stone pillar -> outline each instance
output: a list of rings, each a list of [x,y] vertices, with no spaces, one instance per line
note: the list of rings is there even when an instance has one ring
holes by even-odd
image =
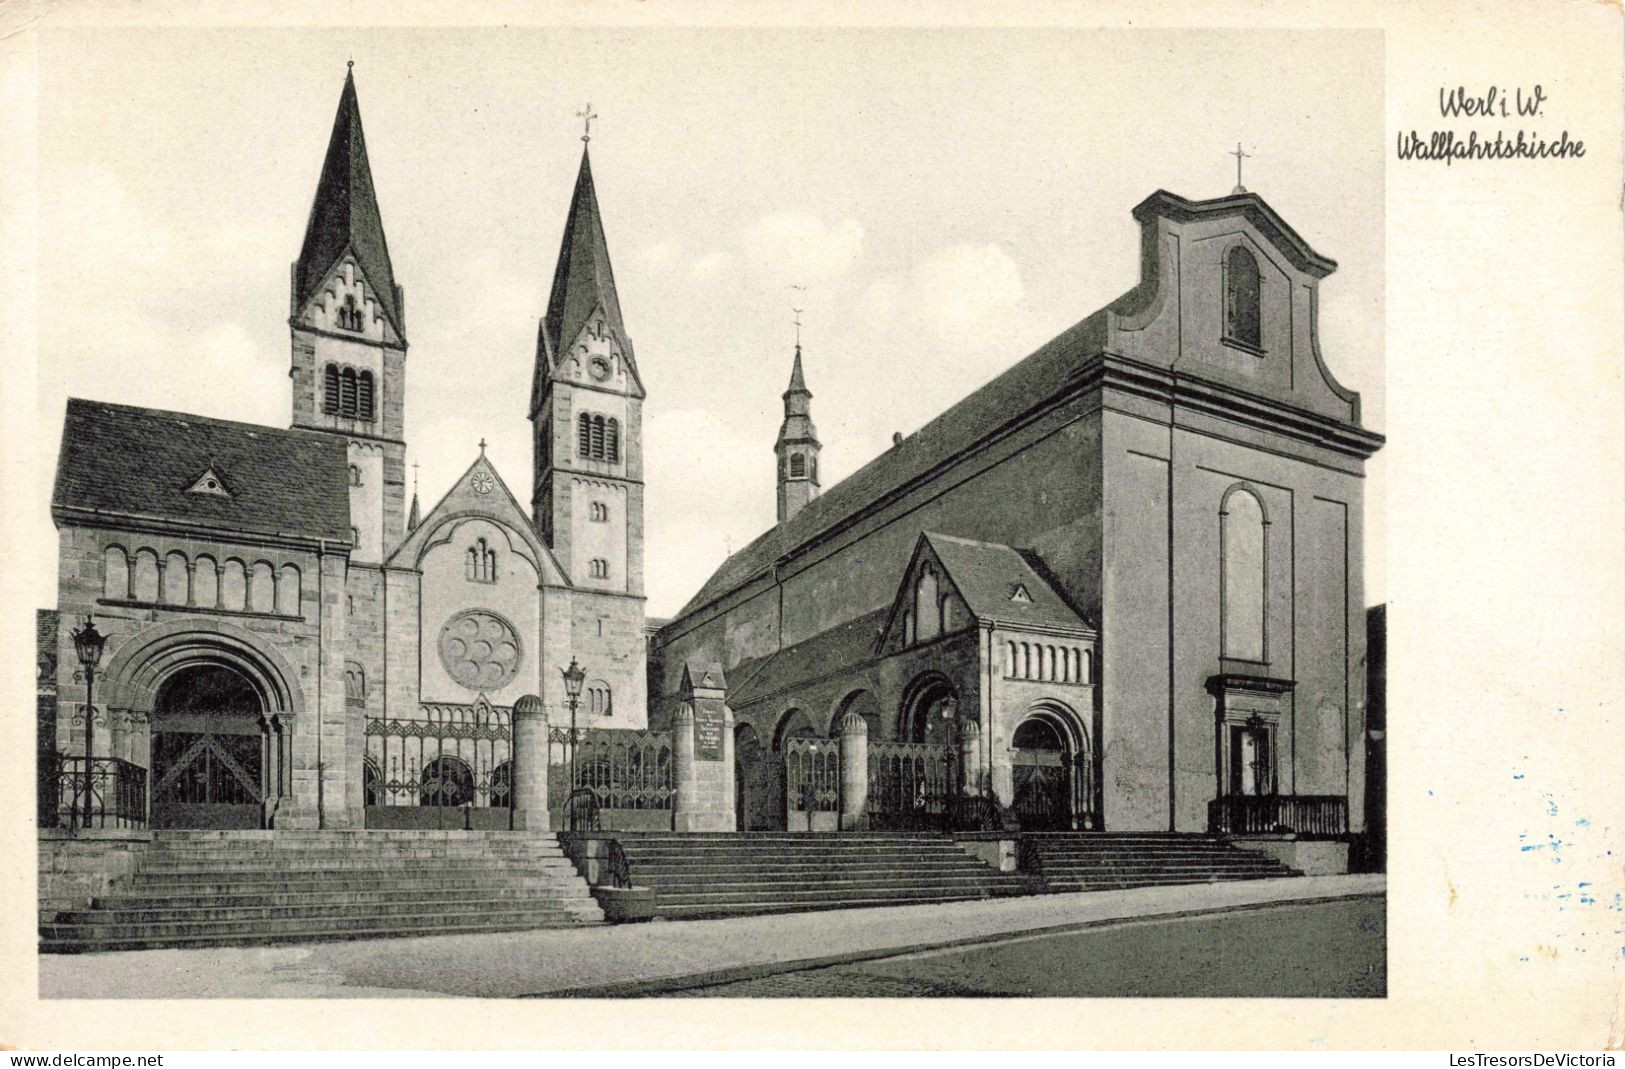
[[[961,723],[959,743],[962,774],[962,792],[966,797],[980,796],[982,785],[981,750],[980,727],[975,721],[968,720]]]
[[[548,796],[548,742],[549,732],[544,703],[537,695],[525,695],[518,699],[513,707],[510,776],[515,830],[549,831]]]
[[[673,828],[678,831],[732,831],[736,829],[733,739],[733,716],[725,701],[726,685],[721,668],[716,664],[685,665],[680,697],[683,702],[673,721],[674,771]]]
[[[677,711],[673,720],[673,830],[695,830],[689,826],[697,809],[697,786],[695,769],[694,710],[686,701]]]
[[[857,712],[847,712],[842,720],[839,746],[840,768],[840,830],[862,829],[867,826],[866,814],[868,783],[868,724]]]

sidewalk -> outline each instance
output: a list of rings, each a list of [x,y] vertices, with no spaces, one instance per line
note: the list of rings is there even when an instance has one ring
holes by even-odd
[[[831,963],[1021,933],[1136,918],[1383,893],[1386,880],[1379,874],[1296,878],[999,899],[981,901],[590,928],[378,940],[279,947],[144,951],[40,957],[41,998],[490,997],[561,994],[636,994],[640,988],[689,976],[756,976],[794,962]]]

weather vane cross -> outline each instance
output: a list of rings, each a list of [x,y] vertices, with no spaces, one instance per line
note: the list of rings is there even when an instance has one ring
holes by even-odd
[[[1246,189],[1242,184],[1242,162],[1244,158],[1251,158],[1252,154],[1245,153],[1240,142],[1238,142],[1236,150],[1227,154],[1235,156],[1237,161],[1237,181],[1232,195],[1247,193]]]
[[[792,310],[794,314],[795,342],[798,352],[800,347],[801,341],[800,333],[801,329],[801,322],[800,317],[804,309],[792,306]],[[805,295],[806,290],[805,286],[797,284],[792,284],[786,287]]]
[[[584,108],[576,113],[577,117],[582,118],[584,123],[584,132],[581,140],[585,143],[590,142],[590,123],[599,116],[592,109],[590,102]]]

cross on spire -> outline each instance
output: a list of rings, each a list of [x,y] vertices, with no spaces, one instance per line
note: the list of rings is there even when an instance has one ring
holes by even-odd
[[[1241,144],[1238,140],[1236,151],[1227,153],[1236,157],[1237,177],[1236,185],[1231,195],[1243,194],[1248,192],[1242,184],[1242,162],[1244,158],[1251,158],[1252,154],[1248,154],[1243,151]]]
[[[802,324],[800,319],[803,309],[799,308],[792,308],[794,315],[795,340],[796,348],[799,351],[801,344],[801,338],[800,333]]]
[[[487,443],[484,437],[482,437],[479,442],[479,447],[482,458],[485,454]]]
[[[413,465],[414,473],[414,493],[417,493],[419,478],[419,462],[414,461]]]
[[[583,118],[584,124],[584,132],[581,140],[585,143],[590,142],[590,123],[599,116],[592,109],[592,105],[588,102],[583,110],[576,112],[577,117]]]

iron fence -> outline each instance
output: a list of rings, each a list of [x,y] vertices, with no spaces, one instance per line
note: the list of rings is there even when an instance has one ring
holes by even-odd
[[[956,764],[952,747],[927,743],[870,742],[868,756],[868,812],[871,827],[889,830],[923,830],[943,827],[955,816]]]
[[[65,827],[124,828],[146,828],[148,820],[147,770],[122,759],[107,757],[92,758],[88,764],[83,756],[59,755],[55,758],[55,791],[58,802],[58,824]]]
[[[1209,804],[1209,829],[1212,833],[1237,835],[1289,833],[1311,838],[1336,838],[1348,834],[1347,797],[1330,795],[1230,795],[1213,799]]]
[[[835,812],[839,802],[839,745],[836,741],[811,738],[789,738],[784,744],[786,795],[789,808],[798,812]]]
[[[590,791],[597,810],[671,810],[673,802],[674,779],[672,738],[669,732],[631,729],[576,729],[572,755],[572,736],[569,728],[549,728],[549,808],[556,811],[566,808],[568,799],[577,791]],[[574,783],[570,774],[573,760],[575,770]]]
[[[405,812],[369,813],[369,824],[394,826],[404,820],[445,822],[439,811],[455,809],[480,810],[482,816],[467,815],[462,824],[500,825],[511,805],[511,709],[484,704],[422,703],[417,717],[407,718],[386,717],[368,718],[365,728],[367,754],[363,767],[365,804],[370,811],[419,809],[429,811],[415,817]],[[502,810],[502,816],[484,815],[494,810]]]

